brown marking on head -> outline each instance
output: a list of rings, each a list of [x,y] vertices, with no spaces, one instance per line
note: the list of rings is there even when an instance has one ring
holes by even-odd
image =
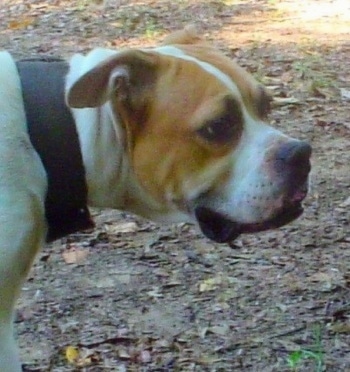
[[[230,77],[237,86],[242,96],[245,105],[250,113],[256,118],[263,120],[265,119],[270,110],[270,98],[264,87],[257,82],[252,75],[251,75],[241,67],[234,61],[227,57],[216,49],[208,46],[195,45],[191,47],[187,46],[179,46],[186,53],[202,61],[207,62],[216,67]]]
[[[131,50],[118,53],[78,79],[67,92],[67,103],[74,107],[99,107],[108,101],[109,108],[102,106],[101,110],[106,114],[115,116],[116,124],[124,127],[127,134],[125,144],[115,143],[116,147],[125,146],[129,154],[122,160],[123,178],[122,205],[115,205],[149,218],[171,221],[196,220],[206,236],[218,242],[230,241],[242,233],[261,231],[280,226],[299,216],[302,210],[300,202],[305,196],[310,151],[306,146],[297,145],[305,163],[301,181],[292,190],[287,175],[282,180],[275,171],[276,163],[293,154],[296,141],[262,123],[269,110],[269,99],[264,89],[245,71],[219,51],[204,42],[191,31],[185,30],[168,37],[163,47],[145,50]],[[269,156],[269,148],[274,148],[274,159]]]
[[[200,186],[205,181],[202,174],[212,168],[218,167],[214,172],[225,173],[221,160],[232,151],[240,137],[243,125],[239,97],[234,97],[231,91],[222,83],[195,63],[152,52],[129,51],[113,57],[102,63],[82,76],[70,89],[67,94],[67,103],[73,107],[96,107],[110,99],[127,132],[128,152],[136,175],[143,187],[151,193],[156,200],[163,204],[170,195],[173,203],[183,198],[183,193]],[[216,138],[219,134],[215,134],[216,126],[222,126],[227,135]]]
[[[171,34],[164,40],[163,45],[172,45],[182,49],[185,53],[194,57],[202,61],[207,62],[215,66],[220,70],[228,75],[236,84],[241,92],[244,103],[252,115],[260,119],[265,119],[270,111],[270,106],[271,98],[265,88],[260,84],[246,71],[234,61],[226,56],[216,48],[208,43],[199,35],[197,29],[191,25],[184,29]]]
[[[151,49],[147,51],[133,50],[126,51],[110,58],[89,71],[74,83],[67,94],[67,102],[72,107],[97,107],[109,99],[126,131],[127,147],[131,163],[138,180],[160,205],[169,208],[169,204],[182,205],[185,199],[195,190],[211,187],[224,181],[232,165],[232,153],[240,138],[244,127],[242,109],[242,99],[234,93],[219,79],[194,62],[166,55]],[[263,117],[262,100],[262,92],[251,76],[229,59],[212,47],[200,42],[200,38],[187,29],[169,37],[166,43],[181,42],[177,47],[181,48],[186,54],[213,65],[229,76],[237,85],[240,91],[245,105],[257,117]]]

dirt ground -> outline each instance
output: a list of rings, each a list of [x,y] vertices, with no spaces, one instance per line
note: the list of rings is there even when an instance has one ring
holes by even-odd
[[[22,357],[27,371],[305,371],[350,371],[350,26],[350,3],[346,0],[321,1],[275,0],[238,1],[234,0],[124,1],[111,0],[101,3],[90,0],[0,0],[0,47],[10,50],[17,58],[39,55],[67,56],[75,52],[85,52],[96,46],[119,47],[155,44],[171,31],[190,23],[196,23],[206,36],[247,69],[271,90],[275,98],[270,120],[273,125],[296,137],[308,140],[313,146],[312,186],[303,216],[292,224],[274,231],[239,237],[234,248],[209,242],[191,225],[160,226],[116,211],[95,211],[97,230],[73,235],[43,249],[24,287],[18,306],[16,325]]]

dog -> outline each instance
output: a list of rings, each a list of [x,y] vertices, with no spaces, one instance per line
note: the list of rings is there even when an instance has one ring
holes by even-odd
[[[282,226],[299,217],[303,213],[302,201],[307,196],[311,149],[308,143],[291,138],[268,125],[266,117],[270,109],[270,99],[264,88],[249,74],[221,52],[201,38],[191,26],[169,35],[159,47],[121,50],[96,49],[85,55],[74,55],[69,62],[53,59],[21,60],[15,62],[8,52],[0,52],[0,355],[1,372],[21,372],[21,365],[13,331],[14,308],[22,285],[40,247],[45,243],[94,225],[87,206],[105,207],[128,211],[159,222],[188,222],[197,224],[206,237],[220,243],[231,242],[242,233],[253,233]]]

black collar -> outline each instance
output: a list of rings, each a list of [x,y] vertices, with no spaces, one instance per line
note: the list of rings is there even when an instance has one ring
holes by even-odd
[[[74,120],[64,101],[64,90],[65,80],[69,67],[68,63],[62,60],[51,59],[35,59],[18,61],[17,66],[21,80],[23,97],[29,135],[33,146],[40,156],[48,177],[48,189],[45,202],[45,208],[48,225],[47,241],[52,241],[76,231],[94,227],[87,206],[87,188],[84,169],[78,136]]]

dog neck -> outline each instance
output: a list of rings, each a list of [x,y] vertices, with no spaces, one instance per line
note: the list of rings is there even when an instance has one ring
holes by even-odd
[[[120,134],[118,123],[114,122],[107,103],[101,107],[90,109],[86,109],[72,110],[79,138],[82,157],[85,169],[86,180],[88,187],[88,204],[95,207],[104,208],[112,208],[123,209],[124,199],[124,191],[126,186],[129,170],[125,154],[121,145]]]
[[[108,102],[100,107],[95,108],[71,109],[74,118],[79,138],[88,188],[88,202],[90,206],[123,210],[151,218],[164,220],[165,213],[164,205],[156,202],[144,189],[135,175],[127,147],[124,126],[119,117],[118,113],[112,109],[111,104]],[[71,58],[69,72],[66,79],[66,92],[79,77],[106,59],[118,53],[118,51],[101,48],[97,48],[86,55],[76,54]]]
[[[77,55],[69,65],[64,60],[50,59],[18,60],[17,67],[21,80],[23,97],[27,119],[29,136],[42,161],[48,177],[48,188],[45,206],[49,230],[46,240],[51,241],[77,231],[93,227],[87,206],[123,210],[158,220],[167,221],[167,211],[146,192],[136,178],[126,149],[123,126],[119,121],[118,114],[113,111],[109,103],[97,108],[69,109],[65,102],[65,85],[69,86],[71,80],[76,79],[75,62],[80,66],[83,56]],[[170,221],[175,220],[171,214]]]
[[[47,241],[51,241],[79,230],[89,228],[93,226],[87,206],[87,188],[84,168],[81,155],[78,137],[73,118],[64,102],[64,82],[69,66],[63,61],[55,59],[35,59],[18,61],[17,66],[21,81],[23,98],[26,115],[29,136],[34,147],[42,160],[48,179],[48,188],[45,203],[45,208],[48,225]]]
[[[72,109],[72,113],[75,120],[76,127],[78,132],[88,188],[88,205],[100,208],[111,208],[131,212],[143,216],[145,211],[149,212],[154,209],[155,219],[158,212],[162,215],[161,207],[147,194],[139,183],[134,174],[132,165],[130,163],[123,126],[120,122],[116,112],[115,114],[108,102],[99,108]]]

